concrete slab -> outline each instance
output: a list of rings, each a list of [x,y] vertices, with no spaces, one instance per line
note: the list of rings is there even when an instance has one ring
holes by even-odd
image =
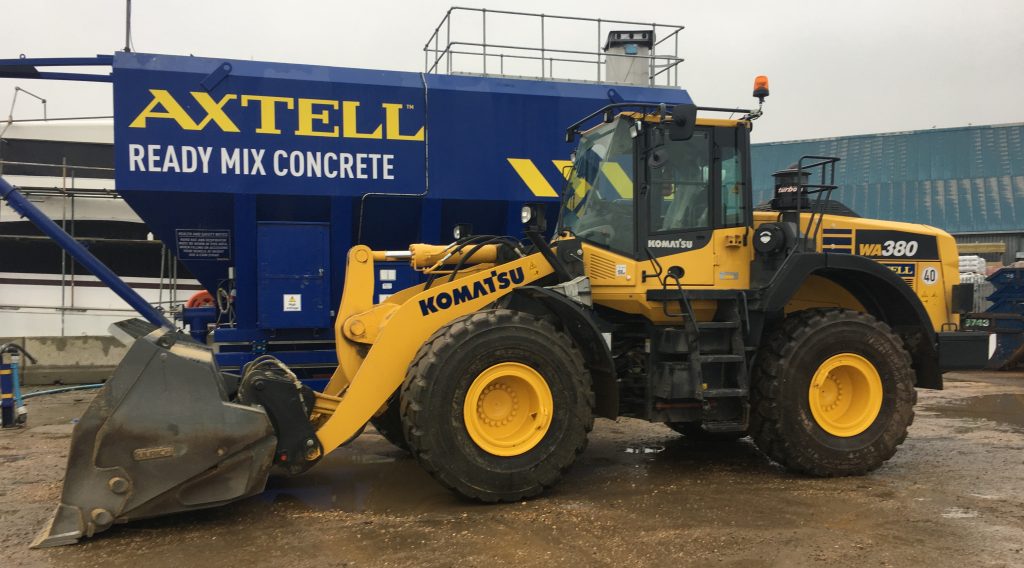
[[[23,367],[22,382],[27,385],[58,384],[79,384],[101,382],[109,378],[117,365],[127,352],[127,348],[111,336],[67,336],[63,337],[0,337],[0,344],[11,342],[21,345],[38,360],[37,364],[29,364]]]

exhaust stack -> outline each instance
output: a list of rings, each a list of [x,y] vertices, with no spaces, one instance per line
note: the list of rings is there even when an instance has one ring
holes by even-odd
[[[611,31],[602,50],[606,53],[606,78],[608,82],[648,86],[654,84],[653,75],[653,61],[651,54],[654,47],[654,30],[646,30],[620,31]]]

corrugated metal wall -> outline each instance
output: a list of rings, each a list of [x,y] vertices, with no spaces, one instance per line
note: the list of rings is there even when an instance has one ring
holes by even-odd
[[[839,189],[832,195],[862,216],[922,223],[939,227],[951,233],[1010,231],[1024,231],[1024,123],[855,136],[813,140],[756,144],[752,151],[752,169],[755,203],[770,199],[773,187],[772,173],[793,164],[803,155],[836,156],[842,158],[835,170]]]
[[[1005,253],[980,253],[979,255],[991,262],[998,261],[1005,265],[1013,263],[1016,259],[1017,253],[1024,253],[1024,230],[1020,233],[982,234],[966,234],[954,235],[958,243],[1003,243],[1007,246]]]

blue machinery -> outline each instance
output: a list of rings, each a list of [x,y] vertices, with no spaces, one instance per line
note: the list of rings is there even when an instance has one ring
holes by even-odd
[[[507,78],[500,76],[435,74],[440,60],[450,68],[458,43],[439,50],[435,31],[434,63],[425,74],[119,52],[110,57],[0,61],[0,76],[113,82],[116,184],[120,195],[217,300],[217,308],[186,308],[183,317],[199,339],[211,328],[219,365],[231,370],[268,351],[312,379],[335,367],[332,320],[341,295],[346,251],[357,243],[380,249],[401,249],[413,242],[448,242],[454,225],[471,221],[477,233],[520,235],[519,211],[524,202],[547,202],[552,214],[572,146],[564,141],[564,127],[609,102],[628,101],[675,104],[692,102],[680,88]],[[156,326],[170,323],[111,273],[102,267],[96,275]],[[406,263],[379,266],[377,294],[384,295],[419,281]],[[113,66],[110,75],[40,72],[37,67],[67,64]],[[678,57],[663,65],[651,58],[651,85],[661,67],[677,72]],[[78,242],[42,229],[73,254]],[[549,49],[540,59],[542,68],[563,58]]]
[[[27,418],[27,412],[24,406],[20,385],[21,358],[24,357],[33,363],[37,360],[22,347],[15,343],[0,345],[0,428],[11,428],[24,424]]]

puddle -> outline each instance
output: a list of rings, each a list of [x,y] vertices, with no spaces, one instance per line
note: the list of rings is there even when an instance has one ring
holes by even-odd
[[[351,513],[386,513],[411,514],[466,509],[465,504],[429,476],[414,459],[398,452],[377,453],[361,448],[335,452],[309,471],[296,477],[273,477],[268,481],[267,489],[259,498],[269,502],[294,504],[316,510],[338,510]]]
[[[941,405],[928,407],[928,409],[937,412],[940,416],[954,418],[981,419],[994,421],[1024,430],[1024,394],[993,394],[971,397]]]
[[[623,450],[627,453],[636,454],[657,454],[665,451],[665,447],[661,445],[629,445]]]
[[[940,515],[944,518],[951,518],[955,519],[966,518],[973,518],[978,517],[978,512],[972,510],[955,507],[951,508],[948,508]]]

